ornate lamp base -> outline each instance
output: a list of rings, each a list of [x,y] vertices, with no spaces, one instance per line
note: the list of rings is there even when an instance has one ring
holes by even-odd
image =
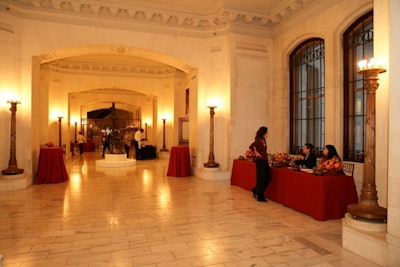
[[[360,218],[372,220],[377,220],[382,222],[386,222],[387,220],[387,209],[379,206],[377,203],[369,202],[359,202],[361,203],[348,205],[347,210],[352,216],[356,218]]]
[[[210,160],[206,163],[204,163],[204,167],[211,168],[215,168],[219,167],[219,163],[214,162],[216,161],[210,161]]]
[[[21,169],[16,166],[9,166],[7,169],[3,170],[2,169],[2,174],[5,175],[13,175],[20,174],[24,172],[24,169]]]

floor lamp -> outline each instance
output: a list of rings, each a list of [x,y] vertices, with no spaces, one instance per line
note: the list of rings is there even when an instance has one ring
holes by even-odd
[[[11,104],[10,110],[11,112],[11,123],[10,144],[10,154],[8,168],[3,170],[2,169],[2,174],[5,175],[11,175],[20,174],[24,172],[24,169],[22,169],[18,168],[17,164],[16,155],[16,117],[17,105],[21,102],[17,101],[8,101],[6,102]]]
[[[165,129],[166,119],[162,119],[163,123],[163,146],[161,150],[159,151],[165,152],[169,150],[166,148],[165,139]]]
[[[78,143],[77,142],[77,122],[74,122],[74,144]]]
[[[209,151],[210,149],[209,153],[208,162],[204,163],[204,167],[210,168],[214,168],[219,167],[219,163],[217,163],[215,162],[214,153],[214,122],[215,108],[218,108],[215,106],[208,106],[208,107],[210,110],[210,135],[209,146],[210,144]]]
[[[59,147],[62,147],[62,126],[61,121],[63,117],[61,116],[58,117],[59,129]]]
[[[360,69],[358,72],[364,76],[364,83],[367,97],[366,100],[366,124],[365,147],[364,174],[363,183],[359,203],[349,205],[346,210],[355,218],[363,218],[372,220],[387,221],[387,209],[379,206],[375,181],[375,129],[376,92],[379,86],[378,79],[379,81],[378,74],[386,72],[382,64],[374,59],[371,59],[369,63],[364,60],[358,63]]]

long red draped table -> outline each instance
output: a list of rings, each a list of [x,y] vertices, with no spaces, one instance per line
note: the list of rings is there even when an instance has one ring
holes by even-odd
[[[300,171],[296,171],[286,168],[271,168],[272,179],[266,191],[265,196],[269,199],[309,215],[318,220],[326,220],[343,218],[346,212],[347,205],[358,202],[358,197],[353,176],[339,175],[330,175],[318,176],[308,173]],[[256,185],[256,172],[255,163],[244,160],[234,160],[231,176],[231,185],[237,185],[249,191]]]
[[[190,176],[191,174],[190,158],[189,147],[187,146],[172,146],[171,149],[169,161],[169,165],[167,173],[167,176],[182,177]]]
[[[36,184],[51,183],[60,183],[65,181],[69,179],[67,171],[64,163],[63,152],[62,148],[58,147],[51,147],[47,148],[41,148],[40,150],[38,166],[36,177]]]

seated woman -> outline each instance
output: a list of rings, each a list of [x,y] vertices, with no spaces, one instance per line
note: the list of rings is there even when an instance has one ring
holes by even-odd
[[[325,170],[330,170],[334,171],[338,173],[343,173],[343,164],[337,152],[335,147],[332,145],[326,145],[323,151],[323,156],[320,163],[318,167],[318,169]]]
[[[303,153],[302,154],[297,156],[297,160],[295,160],[295,164],[300,166],[304,166],[309,169],[316,167],[316,160],[317,160],[316,156],[313,152],[313,150],[314,146],[310,143],[307,143],[303,145],[302,149]]]

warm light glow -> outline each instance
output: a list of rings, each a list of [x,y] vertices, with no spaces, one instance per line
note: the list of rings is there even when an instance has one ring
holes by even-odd
[[[359,70],[374,69],[385,69],[385,65],[383,60],[381,59],[370,58],[369,62],[366,60],[359,61],[358,64]]]
[[[170,113],[164,112],[166,113],[162,113],[160,117],[162,121],[163,120],[165,119],[167,121],[171,119],[171,117]]]
[[[49,118],[50,120],[54,120],[54,118],[64,117],[62,112],[60,111],[62,110],[52,110],[50,114],[49,113]]]
[[[213,107],[216,108],[221,108],[222,106],[222,101],[218,98],[210,98],[208,101],[207,108]]]
[[[21,103],[19,102],[20,98],[18,97],[17,93],[16,93],[12,90],[4,88],[5,89],[1,88],[0,91],[0,98],[2,103],[0,103],[5,105],[6,106],[10,106],[7,104],[10,104],[12,102],[17,102],[17,104]]]
[[[79,117],[75,116],[71,116],[70,119],[70,124],[77,124],[79,121]]]
[[[143,120],[146,125],[147,123],[147,126],[150,126],[151,119],[147,118],[146,118]]]
[[[159,207],[164,210],[162,211],[165,213],[169,212],[170,208],[171,194],[169,189],[170,188],[166,186],[158,189],[158,194]]]

